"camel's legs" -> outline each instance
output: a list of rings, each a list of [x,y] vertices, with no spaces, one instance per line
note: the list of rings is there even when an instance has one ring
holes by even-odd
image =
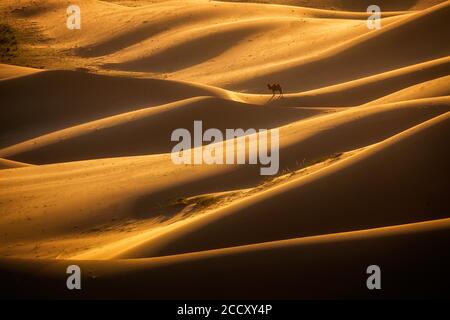
[[[278,99],[280,99],[284,96],[283,95],[282,91],[279,91]]]
[[[276,96],[276,92],[275,91],[271,92],[273,93],[272,98],[270,99],[272,99]]]

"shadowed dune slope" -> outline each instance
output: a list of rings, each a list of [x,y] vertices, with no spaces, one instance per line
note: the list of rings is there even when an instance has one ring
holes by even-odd
[[[328,233],[413,222],[445,217],[450,209],[446,187],[450,177],[447,168],[450,158],[448,148],[443,147],[450,136],[450,113],[446,113],[397,135],[337,164],[303,178],[298,179],[217,211],[198,220],[175,229],[148,243],[141,244],[119,256],[126,258],[135,258],[198,251],[295,237]]]

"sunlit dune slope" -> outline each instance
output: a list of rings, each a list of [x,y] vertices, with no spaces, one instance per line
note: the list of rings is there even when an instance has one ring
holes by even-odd
[[[73,32],[57,21],[66,8],[62,2],[48,1],[15,8],[13,3],[7,2],[17,16],[25,15],[36,24],[46,37],[58,40],[52,42],[52,46],[65,54],[69,51],[76,66],[82,66],[95,70],[124,70],[213,85],[240,91],[265,93],[267,82],[281,82],[286,91],[298,92],[346,82],[447,56],[450,51],[447,39],[449,35],[446,26],[450,2],[443,3],[418,12],[402,13],[390,13],[383,9],[382,30],[369,30],[366,24],[367,12],[356,13],[262,4],[197,1],[172,1],[132,8],[99,1],[83,0],[79,4],[83,9],[83,32]],[[427,7],[435,2],[426,2]],[[418,7],[426,7],[424,2]]]
[[[401,101],[427,98],[431,97],[448,96],[450,95],[450,76],[446,76],[442,77],[428,81],[403,89],[381,98],[370,102],[370,106],[371,105],[396,102]]]
[[[5,64],[1,64],[0,62],[0,80],[10,78],[27,75],[30,74],[35,73],[40,71],[39,69],[35,69],[31,68],[16,66]]]
[[[344,1],[340,0],[266,0],[262,1],[258,0],[251,1],[233,0],[225,0],[223,1],[238,2],[259,2],[277,4],[295,6],[308,7],[331,10],[357,11],[362,12],[366,11],[369,6],[375,3],[371,0],[348,0]],[[391,11],[414,10],[421,10],[445,1],[446,0],[404,0],[400,1],[382,0],[378,0],[376,4],[386,10]]]
[[[24,18],[33,23],[59,54],[70,57],[65,64],[59,64],[59,68],[84,67],[96,70],[125,70],[172,78],[211,84],[225,81],[230,85],[239,81],[248,80],[255,75],[251,68],[268,67],[288,61],[315,55],[359,36],[370,33],[366,25],[367,12],[356,13],[284,6],[269,6],[265,4],[233,3],[202,1],[172,1],[132,8],[94,0],[84,0],[77,2],[83,13],[83,27],[79,32],[70,30],[61,21],[61,15],[65,15],[66,3],[54,0],[37,2],[26,1],[19,6],[12,1],[7,0],[6,7],[18,19]],[[385,12],[382,21],[386,26],[410,14]],[[58,65],[56,61],[49,61],[50,66]]]
[[[394,298],[439,296],[446,293],[449,283],[444,276],[449,267],[447,256],[450,223],[448,219],[374,229],[264,243],[240,247],[158,258],[98,261],[75,261],[85,271],[82,285],[90,290],[79,290],[77,297],[92,298],[173,298],[321,298],[377,298],[377,293],[361,285],[367,279],[361,267],[371,265],[375,261],[383,267],[382,289],[384,297]],[[61,274],[65,274],[67,265],[74,262],[69,260],[50,260],[4,259],[0,260],[0,277],[4,289],[12,296],[43,297],[73,297],[73,293],[61,286]],[[44,281],[47,285],[38,287],[26,285],[38,281]],[[25,293],[17,288],[28,287]],[[415,285],[411,286],[411,278]]]

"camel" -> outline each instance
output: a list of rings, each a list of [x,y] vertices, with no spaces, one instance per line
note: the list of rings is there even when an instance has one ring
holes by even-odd
[[[272,90],[273,95],[271,99],[270,100],[274,98],[277,92],[279,92],[280,96],[280,98],[283,97],[283,92],[280,84],[267,84],[268,89],[271,90]]]

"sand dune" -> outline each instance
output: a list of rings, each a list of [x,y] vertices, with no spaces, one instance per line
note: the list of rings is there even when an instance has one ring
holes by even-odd
[[[226,16],[208,28],[186,28],[181,32],[170,32],[157,37],[152,37],[143,43],[115,53],[105,60],[114,62],[104,64],[101,68],[107,68],[132,71],[164,72],[173,78],[235,88],[239,90],[254,91],[255,79],[259,77],[259,73],[278,68],[291,60],[289,68],[300,59],[312,58],[323,55],[327,50],[332,51],[337,45],[369,33],[365,19],[347,19],[339,16],[321,17],[299,9],[298,14],[294,9],[282,15],[268,15],[255,19],[239,17],[237,21],[229,22]],[[286,80],[279,77],[273,77],[279,81],[284,80],[286,88],[292,89],[291,80]],[[394,16],[391,18],[387,17],[384,23],[387,25],[402,18]],[[265,82],[257,82],[258,92],[265,89]],[[267,37],[272,38],[270,48],[264,45],[264,41]],[[164,56],[170,57],[173,62],[168,69]],[[245,87],[235,85],[242,82],[249,83]],[[236,56],[240,57],[238,63],[233,60]],[[297,87],[298,91],[305,87]],[[315,30],[310,34],[308,30]],[[149,47],[153,49],[145,51]]]
[[[82,30],[69,30],[64,22],[68,3],[58,0],[1,0],[2,32],[0,36],[0,96],[2,115],[0,122],[0,277],[2,293],[14,298],[244,298],[424,298],[448,296],[449,282],[447,257],[450,230],[448,190],[450,91],[449,1],[433,0],[378,1],[382,11],[381,30],[369,30],[367,24],[369,0],[296,0],[252,1],[77,0],[82,16]],[[192,129],[194,120],[202,120],[204,128],[279,129],[279,172],[274,176],[261,176],[260,165],[175,165],[171,159],[171,133],[178,128]],[[83,272],[83,291],[68,291],[64,285],[68,264],[81,265]],[[366,266],[373,264],[382,266],[382,290],[366,290]],[[279,83],[284,91],[283,97],[272,95],[266,84]],[[18,48],[12,54],[8,44],[12,33]],[[238,146],[249,152],[241,141]]]
[[[450,71],[450,59],[446,57],[398,69],[343,83],[322,88],[298,93],[286,94],[285,99],[273,101],[272,105],[285,106],[338,107],[353,106],[369,102],[372,104],[387,102],[394,102],[388,98],[384,99],[380,98],[412,86],[412,88],[406,90],[401,99],[406,100],[444,95],[446,91],[432,92],[425,94],[415,91],[422,88],[421,83],[447,75]],[[242,100],[254,103],[260,103],[266,101],[266,97],[261,95],[249,94],[239,94]],[[447,78],[439,80],[443,86],[448,83]]]
[[[382,281],[391,285],[383,287],[384,297],[397,298],[439,296],[447,291],[448,280],[441,277],[449,267],[445,249],[449,242],[449,218],[433,221],[322,236],[301,238],[253,245],[159,258],[128,260],[88,261],[76,261],[87,274],[82,278],[88,290],[81,290],[76,297],[91,298],[101,297],[114,298],[184,298],[188,296],[194,298],[323,298],[380,298],[379,294],[366,290],[361,284],[361,279],[351,274],[362,274],[361,268],[376,261],[388,271]],[[13,296],[23,297],[24,293],[19,288],[38,280],[45,281],[46,286],[28,288],[25,297],[73,297],[73,293],[61,287],[59,274],[64,274],[67,266],[73,261],[4,259],[0,260],[0,277],[5,289]],[[407,264],[407,269],[398,264],[399,259]],[[410,285],[410,278],[416,279],[414,287]],[[263,282],[265,290],[260,289]],[[271,280],[275,274],[277,280]]]
[[[211,128],[217,128],[222,131],[233,126],[248,128],[274,128],[290,122],[320,114],[327,110],[290,108],[262,108],[256,105],[246,104],[224,99],[208,97],[200,97],[179,101],[166,105],[142,109],[83,124],[43,136],[0,150],[0,156],[16,159],[25,159],[36,164],[60,162],[112,157],[164,153],[170,153],[173,146],[169,143],[171,134],[177,128],[193,128],[194,121],[202,120],[204,130]]]
[[[379,99],[370,102],[370,105],[396,102],[400,101],[420,99],[432,97],[446,96],[450,95],[450,89],[448,85],[450,82],[450,76],[445,76],[419,84],[403,89]]]
[[[206,250],[295,237],[405,223],[444,217],[449,209],[449,203],[445,201],[446,184],[449,177],[441,170],[449,160],[449,151],[444,149],[436,150],[432,147],[436,141],[444,141],[448,136],[450,112],[404,132],[328,168],[298,179],[237,203],[174,229],[152,240],[150,244],[144,243],[119,255],[123,258],[136,258]],[[388,199],[388,202],[378,202],[379,198]],[[318,201],[319,194],[327,202]],[[407,195],[415,194],[414,200]],[[434,165],[426,165],[432,161]]]
[[[252,78],[225,87],[238,90],[243,89],[260,92],[263,84],[275,80],[284,83],[289,92],[312,89],[324,86],[352,80],[375,73],[379,73],[437,58],[448,56],[450,49],[448,42],[444,40],[449,36],[444,22],[450,11],[450,2],[446,2],[411,16],[406,17],[390,24],[378,32],[371,32],[356,39],[346,42],[339,46],[323,53],[320,56],[267,67],[262,67],[253,73],[247,72]]]
[[[265,179],[259,175],[259,166],[229,166],[225,165],[207,166],[177,166],[172,164],[169,155],[147,156],[94,160],[32,167],[19,170],[4,170],[0,172],[0,197],[7,204],[4,208],[5,215],[0,218],[0,230],[10,230],[3,234],[3,241],[10,243],[25,242],[26,238],[43,240],[68,235],[84,238],[86,231],[113,224],[115,220],[143,220],[161,217],[170,218],[175,216],[180,207],[173,206],[177,198],[228,190],[238,190],[251,186],[256,187]],[[280,170],[300,168],[305,164],[323,160],[338,153],[363,147],[380,141],[449,110],[449,98],[435,98],[402,103],[356,108],[307,120],[301,120],[293,124],[282,127],[280,131]],[[28,199],[25,206],[19,199]],[[71,219],[60,219],[68,214]]]
[[[148,57],[143,57],[117,65],[106,65],[105,68],[120,69],[135,71],[168,72],[173,72],[191,67],[202,63],[220,55],[225,51],[252,36],[260,34],[266,33],[272,29],[281,27],[278,25],[288,23],[291,21],[276,21],[261,19],[258,20],[240,21],[239,24],[231,23],[215,25],[207,29],[203,28],[195,32],[189,29],[188,34],[182,33],[177,34],[177,38],[172,39],[171,43],[177,43],[175,45],[157,52]]]
[[[350,109],[337,113],[297,123],[282,129],[280,133],[283,137],[280,142],[280,169],[295,167],[296,160],[299,164],[303,160],[308,162],[329,157],[334,154],[361,148],[379,142],[431,118],[448,111],[449,97],[414,100],[403,102]]]
[[[41,70],[31,68],[16,66],[9,65],[5,64],[0,64],[0,80],[10,78],[22,76],[27,75],[38,72]]]
[[[29,164],[9,160],[0,158],[0,169],[5,169],[18,168],[22,167],[29,166]]]

